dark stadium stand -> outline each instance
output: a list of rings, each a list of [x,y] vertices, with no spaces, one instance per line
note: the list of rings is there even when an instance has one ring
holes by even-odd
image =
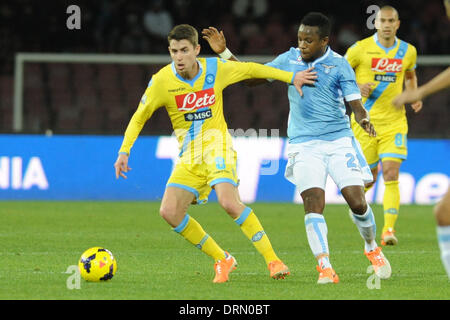
[[[152,74],[156,73],[162,65],[64,63],[26,63],[24,82],[24,133],[42,133],[49,129],[57,133],[87,133],[121,134],[136,108]],[[152,36],[145,32],[139,37],[129,37],[129,23],[133,22],[134,27],[143,28],[143,18],[147,1],[137,1],[132,4],[121,1],[107,11],[103,11],[108,1],[79,1],[83,17],[82,30],[70,32],[65,27],[64,7],[56,2],[38,6],[31,0],[7,1],[0,6],[0,96],[0,132],[12,132],[14,56],[15,52],[38,52],[168,54],[164,46],[152,46]],[[370,2],[362,1],[356,7],[349,2],[338,5],[333,1],[325,0],[299,5],[298,1],[284,1],[266,0],[267,8],[261,11],[249,9],[245,14],[230,1],[202,1],[202,6],[183,6],[183,11],[179,11],[180,1],[164,1],[165,8],[172,14],[173,24],[192,23],[200,32],[203,27],[213,25],[224,31],[228,47],[238,56],[245,54],[261,54],[274,56],[295,45],[299,18],[308,11],[321,11],[329,15],[334,22],[333,33],[330,40],[332,48],[343,55],[351,38],[360,39],[374,32],[365,27],[367,16],[365,9]],[[285,85],[280,82],[248,89],[244,84],[235,84],[224,91],[225,108],[224,112],[230,128],[280,128],[280,134],[286,135],[288,108]],[[419,55],[438,54],[449,54],[448,24],[443,11],[442,0],[416,1],[403,0],[396,3],[402,22],[399,32],[399,37],[416,45]],[[409,137],[450,137],[449,120],[449,96],[445,92],[426,99],[424,108],[419,115],[407,110],[410,126]],[[172,129],[164,110],[158,110],[143,131],[148,134],[171,134]],[[442,67],[419,67],[417,70],[420,85],[441,71]],[[201,37],[202,55],[211,55],[212,51]],[[11,30],[13,23],[19,16],[24,23],[18,29]],[[48,22],[45,36],[38,27],[42,21]],[[134,44],[146,40],[149,48]],[[124,37],[128,46],[123,47]]]

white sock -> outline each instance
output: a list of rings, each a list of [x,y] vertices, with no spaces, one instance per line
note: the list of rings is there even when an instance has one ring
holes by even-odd
[[[332,268],[331,264],[329,260],[329,257],[327,256],[325,256],[318,259],[318,265],[322,268],[320,269]]]
[[[377,245],[375,240],[376,234],[376,226],[374,217],[373,212],[369,204],[367,210],[363,215],[360,215],[353,213],[354,221],[362,237],[365,241],[365,250],[368,252],[376,249]]]
[[[322,214],[314,213],[309,213],[305,215],[305,225],[308,242],[314,256],[316,257],[322,254],[328,255],[318,260],[319,265],[324,268],[331,267],[328,256],[329,252],[327,237],[327,226],[324,218]]]
[[[450,226],[437,226],[437,234],[441,255],[441,259],[445,269],[450,280]]]

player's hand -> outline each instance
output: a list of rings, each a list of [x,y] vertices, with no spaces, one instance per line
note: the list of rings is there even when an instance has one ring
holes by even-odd
[[[375,86],[375,83],[369,82],[368,83],[360,84],[358,84],[359,87],[361,92],[361,96],[365,97],[369,97],[371,93],[372,87]]]
[[[392,102],[396,107],[400,108],[406,103],[412,103],[411,106],[413,110],[417,113],[421,110],[423,106],[423,102],[421,101],[422,97],[421,91],[417,89],[411,90],[406,89],[405,91],[392,100]]]
[[[376,137],[376,133],[375,129],[373,125],[369,120],[370,119],[364,118],[358,122],[361,127],[372,137]]]
[[[223,52],[226,48],[226,40],[222,30],[220,32],[214,27],[210,27],[202,30],[202,38],[206,40],[209,44],[212,50],[217,54],[219,54]]]
[[[114,165],[116,178],[117,180],[119,177],[119,176],[123,177],[125,180],[127,177],[124,173],[125,171],[125,173],[131,170],[131,169],[128,165],[128,160],[129,156],[125,154],[119,154],[119,155]]]
[[[310,67],[309,69],[302,71],[297,72],[294,78],[294,79],[293,83],[300,95],[301,96],[303,96],[302,86],[306,84],[314,85],[317,78],[317,72],[313,71],[314,67]]]
[[[411,104],[411,106],[415,113],[419,112],[422,108],[423,106],[423,102],[419,100],[420,101],[417,101]]]

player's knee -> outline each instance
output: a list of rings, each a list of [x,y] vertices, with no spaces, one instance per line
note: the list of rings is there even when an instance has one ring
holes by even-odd
[[[225,197],[220,199],[219,198],[219,203],[221,206],[230,216],[235,217],[239,216],[240,213],[242,213],[242,205],[234,199]]]
[[[364,197],[354,197],[356,198],[350,200],[348,204],[354,214],[361,215],[363,215],[367,210],[367,203]]]
[[[176,204],[170,204],[162,204],[160,208],[160,216],[165,220],[170,223],[175,220],[175,219],[177,215],[177,209]]]
[[[438,225],[441,226],[446,226],[450,225],[450,205],[444,201],[440,201],[435,205],[434,210],[434,214]]]
[[[394,181],[398,180],[399,176],[399,170],[396,168],[389,168],[383,171],[383,177],[385,181]]]
[[[323,213],[324,208],[325,204],[321,196],[311,195],[302,195],[302,197],[304,205],[305,212],[308,213],[314,212],[315,213]]]

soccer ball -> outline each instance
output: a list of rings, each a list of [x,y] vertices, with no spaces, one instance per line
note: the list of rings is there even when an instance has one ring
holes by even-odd
[[[87,281],[91,281],[95,282],[104,281],[110,280],[114,275],[117,269],[117,264],[116,260],[110,251],[104,248],[100,247],[92,247],[84,252],[81,256],[78,265],[81,276]]]

